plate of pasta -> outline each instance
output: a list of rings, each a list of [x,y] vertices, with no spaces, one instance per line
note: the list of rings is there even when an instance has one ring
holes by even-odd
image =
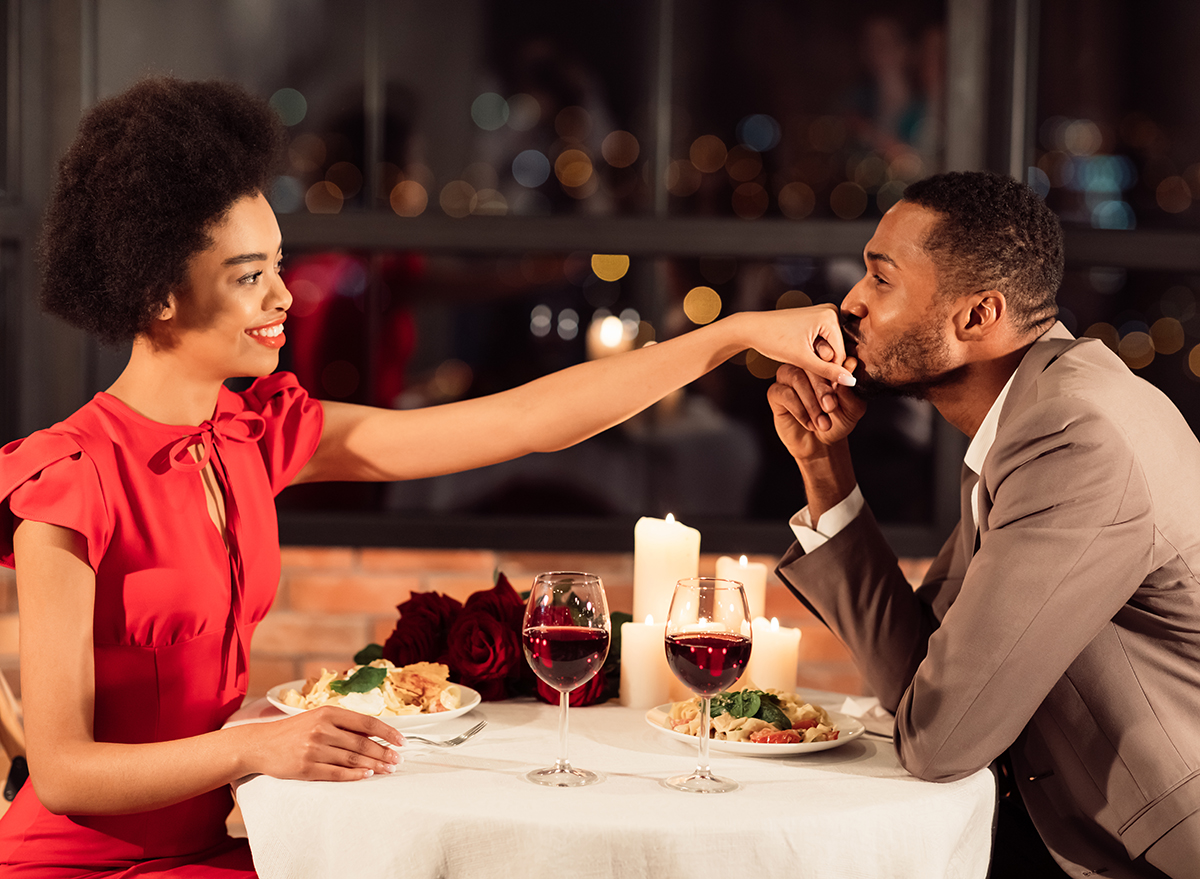
[[[461,716],[480,704],[481,696],[476,690],[448,681],[448,669],[444,664],[422,662],[400,667],[381,659],[340,672],[323,669],[320,675],[277,685],[267,692],[267,701],[286,714],[293,715],[325,705],[334,705],[375,717],[400,730],[426,726]]]
[[[861,736],[866,729],[858,719],[807,702],[796,694],[773,690],[744,690],[737,693],[721,693],[713,697],[712,721],[709,748],[713,751],[760,757],[772,757],[811,753],[838,747]],[[687,701],[664,704],[648,710],[645,719],[650,726],[671,737],[694,745],[700,724],[701,701],[697,697]]]

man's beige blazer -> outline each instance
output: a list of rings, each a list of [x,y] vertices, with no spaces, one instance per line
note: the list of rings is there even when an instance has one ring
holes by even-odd
[[[905,767],[921,778],[949,781],[975,772],[1009,749],[1025,805],[1048,846],[1069,873],[1109,877],[1146,875],[1131,861],[1175,827],[1196,833],[1200,798],[1200,444],[1174,405],[1096,340],[1075,340],[1059,323],[1033,345],[1016,372],[980,477],[977,535],[967,509],[916,594],[904,579],[869,510],[808,556],[795,544],[778,567],[784,582],[849,646],[870,688],[896,716],[896,748]],[[1195,874],[1200,876],[1200,840],[1195,840]]]

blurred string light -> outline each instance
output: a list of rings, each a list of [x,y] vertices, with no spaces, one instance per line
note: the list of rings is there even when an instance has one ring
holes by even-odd
[[[698,325],[704,325],[710,323],[720,315],[722,304],[720,296],[713,288],[705,286],[697,286],[690,290],[685,296],[683,303],[683,311],[689,320]]]
[[[857,219],[866,210],[868,199],[866,191],[860,185],[848,181],[844,181],[835,186],[830,195],[830,207],[839,218],[848,220]]]
[[[559,337],[567,341],[573,340],[578,335],[579,327],[579,315],[574,309],[566,308],[558,313],[556,330]]]
[[[698,190],[702,181],[702,175],[692,161],[686,160],[674,160],[669,163],[666,172],[666,187],[671,194],[681,197],[690,196]]]
[[[739,185],[734,191],[732,198],[732,204],[735,215],[743,219],[757,219],[765,214],[769,205],[769,198],[765,189],[759,184],[755,182],[747,182]]]
[[[630,259],[628,255],[612,254],[593,254],[590,263],[593,273],[600,279],[604,281],[617,281],[624,277],[630,268]]]
[[[609,165],[615,168],[624,168],[634,164],[640,152],[640,146],[636,137],[629,132],[622,130],[614,130],[605,137],[601,144],[601,155]]]
[[[304,120],[307,113],[307,101],[301,92],[292,88],[281,88],[274,93],[269,100],[270,106],[274,109],[285,126],[293,126]]]
[[[754,114],[744,117],[738,124],[736,130],[739,141],[747,147],[760,153],[768,151],[778,145],[781,137],[781,128],[778,122],[772,117],[766,114]]]
[[[363,176],[360,170],[353,163],[342,161],[332,164],[326,174],[326,180],[338,187],[344,199],[352,198],[361,191],[363,183]]]
[[[699,171],[705,173],[712,173],[721,169],[725,164],[729,152],[722,140],[714,135],[702,135],[694,140],[689,149],[689,158],[693,166]]]
[[[776,305],[776,309],[782,309],[804,307],[810,306],[812,303],[811,297],[799,290],[794,289],[783,292],[777,300]]]
[[[508,204],[503,194],[497,190],[488,188],[477,191],[475,202],[471,212],[475,215],[488,216],[505,216],[508,212]]]
[[[552,322],[552,311],[547,305],[537,305],[531,310],[530,325],[530,333],[537,337],[545,337],[550,333]]]
[[[480,128],[486,131],[494,131],[505,125],[510,115],[510,109],[507,101],[500,95],[493,92],[486,92],[476,97],[471,106],[471,117],[475,124]]]
[[[1191,188],[1183,176],[1170,176],[1163,179],[1156,188],[1156,201],[1160,208],[1169,213],[1181,213],[1185,211],[1191,206],[1193,199]]]
[[[780,191],[777,198],[779,207],[782,214],[791,219],[803,219],[810,215],[815,207],[816,201],[815,192],[805,183],[797,181],[786,184]]]
[[[1155,356],[1155,349],[1150,334],[1141,330],[1134,330],[1123,335],[1118,344],[1117,353],[1131,369],[1140,369],[1150,365]]]
[[[444,213],[453,218],[462,218],[471,214],[477,202],[477,192],[470,184],[463,180],[453,180],[446,184],[442,189],[439,195],[439,203]]]
[[[754,180],[762,171],[762,163],[761,156],[757,151],[738,145],[729,150],[725,162],[726,171],[733,181],[746,182]]]
[[[632,340],[636,339],[643,324],[638,311],[632,308],[627,308],[622,310],[618,316],[623,328],[626,337]]]
[[[1157,320],[1150,328],[1149,334],[1156,352],[1163,355],[1173,355],[1182,349],[1185,343],[1185,331],[1180,321],[1170,317],[1164,317]]]
[[[746,366],[748,371],[757,378],[764,379],[773,379],[780,365],[779,362],[767,357],[754,349],[746,351]]]
[[[537,125],[541,117],[541,109],[538,100],[527,93],[519,93],[509,97],[507,102],[509,113],[506,125],[513,130],[523,132],[531,130]]]
[[[534,189],[542,185],[549,178],[551,167],[549,159],[542,153],[535,149],[527,149],[518,154],[513,160],[511,169],[514,180],[523,187]]]
[[[586,153],[578,149],[566,149],[555,160],[554,167],[555,175],[563,186],[567,188],[579,188],[585,186],[591,178],[593,173],[593,168],[591,160]]]
[[[304,199],[308,212],[316,214],[339,214],[345,200],[341,191],[334,183],[323,180],[312,184],[306,192]]]
[[[1200,345],[1196,345],[1190,352],[1188,358],[1188,368],[1190,371],[1190,376],[1200,380]]]
[[[414,180],[402,180],[394,186],[389,195],[389,202],[392,209],[396,214],[402,217],[415,217],[421,215],[427,207],[428,201],[428,195],[426,189],[418,182]]]

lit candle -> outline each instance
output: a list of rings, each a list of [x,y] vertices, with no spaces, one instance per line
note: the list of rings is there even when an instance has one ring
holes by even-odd
[[[664,644],[665,634],[665,624],[654,624],[653,617],[647,616],[644,623],[626,622],[621,625],[620,680],[619,698],[622,705],[637,708],[651,708],[666,703],[670,697],[673,676],[667,663]]]
[[[739,561],[727,556],[718,557],[716,565],[716,578],[734,580],[743,584],[750,617],[754,619],[765,615],[765,599],[767,568],[765,564],[756,562],[749,562],[746,556],[742,555]]]
[[[666,621],[675,584],[679,579],[697,577],[699,568],[700,532],[677,521],[669,513],[665,520],[647,517],[640,518],[635,525],[634,575],[633,580],[633,620],[649,617]]]
[[[794,628],[780,627],[777,618],[772,618],[770,622],[759,616],[752,621],[752,651],[744,676],[760,689],[776,689],[786,692],[795,692],[797,680],[798,652],[801,630]]]

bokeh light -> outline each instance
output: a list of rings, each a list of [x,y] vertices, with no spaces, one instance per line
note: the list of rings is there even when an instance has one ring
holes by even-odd
[[[1100,340],[1108,347],[1115,352],[1119,346],[1120,336],[1116,328],[1106,322],[1097,322],[1088,327],[1083,334],[1086,337],[1094,338]]]
[[[573,340],[578,335],[579,327],[579,315],[574,309],[566,308],[559,312],[556,330],[559,337],[567,341]]]
[[[811,297],[799,290],[794,289],[783,292],[777,300],[776,305],[776,309],[782,309],[802,307],[806,307],[812,305]]]
[[[617,168],[624,168],[633,164],[639,156],[640,146],[636,137],[628,131],[616,130],[609,133],[603,140],[601,144],[601,153],[606,162],[611,166]]]
[[[341,211],[344,201],[342,193],[336,185],[327,181],[319,181],[310,186],[305,195],[305,204],[309,212],[316,214],[336,214]]]
[[[453,218],[462,218],[471,214],[476,204],[476,191],[470,184],[463,180],[455,180],[446,184],[441,191],[439,197],[439,203],[444,213]]]
[[[291,140],[288,146],[288,156],[293,169],[301,175],[309,175],[314,173],[325,165],[327,154],[327,146],[321,138],[312,134],[300,134]]]
[[[865,190],[859,185],[847,181],[838,184],[830,194],[830,207],[839,218],[849,220],[858,218],[866,210],[868,199]]]
[[[289,316],[307,317],[313,314],[325,296],[324,290],[312,279],[303,277],[288,277],[287,286],[292,298],[292,304],[288,310]]]
[[[1188,358],[1188,368],[1193,377],[1200,379],[1200,345],[1196,345],[1190,352]]]
[[[530,333],[537,337],[545,337],[550,333],[552,324],[552,311],[548,306],[539,304],[532,309],[530,320]]]
[[[1168,176],[1161,181],[1156,189],[1156,201],[1160,208],[1169,213],[1181,213],[1191,206],[1193,199],[1191,189],[1187,181],[1182,176]]]
[[[878,207],[881,212],[885,212],[902,199],[907,184],[900,180],[891,180],[881,186],[876,195],[876,202]]]
[[[268,197],[271,207],[278,213],[290,213],[298,211],[304,205],[305,189],[303,184],[298,178],[288,175],[281,175],[272,182]]]
[[[593,175],[593,168],[591,160],[584,151],[576,149],[569,149],[563,151],[555,161],[554,168],[556,176],[564,187],[576,188],[585,185]]]
[[[557,135],[567,141],[582,142],[586,140],[591,130],[592,124],[591,115],[585,108],[573,105],[565,107],[556,115],[554,125]]]
[[[720,315],[722,304],[719,294],[712,287],[698,286],[689,291],[686,295],[683,302],[683,309],[687,318],[696,324],[701,325],[710,323]]]
[[[281,88],[274,93],[269,100],[270,106],[274,109],[285,126],[293,126],[304,120],[307,113],[307,101],[303,94],[294,88]]]
[[[1155,349],[1149,332],[1133,331],[1121,338],[1117,351],[1122,360],[1132,369],[1140,369],[1146,367],[1153,361],[1155,354]]]
[[[614,254],[593,254],[590,263],[592,270],[597,277],[604,281],[617,281],[624,277],[630,268],[630,259],[628,255]]]
[[[341,192],[344,199],[351,199],[361,191],[363,183],[363,174],[353,163],[343,161],[332,164],[326,174],[326,180],[336,186]]]
[[[728,153],[724,143],[714,135],[702,135],[694,140],[689,149],[689,158],[697,170],[706,173],[712,173],[718,171],[724,166]]]
[[[791,219],[803,219],[809,216],[815,207],[816,201],[815,193],[806,183],[795,181],[784,185],[778,195],[778,202],[781,213]]]
[[[737,126],[737,135],[741,143],[753,150],[761,153],[771,150],[779,143],[781,136],[781,128],[778,122],[771,116],[764,114],[753,114],[742,119]]]
[[[744,146],[738,145],[729,150],[725,163],[726,170],[732,180],[743,182],[747,182],[755,179],[762,172],[762,162],[761,155],[757,152]]]
[[[671,194],[680,197],[690,196],[698,190],[702,180],[702,175],[693,163],[688,160],[675,160],[669,163],[666,172],[666,187]]]
[[[441,398],[448,400],[459,399],[467,392],[474,378],[473,371],[469,365],[461,360],[454,358],[450,358],[438,365],[434,372],[432,383]]]
[[[509,116],[507,124],[510,129],[521,132],[532,130],[540,120],[541,110],[538,100],[527,93],[519,93],[512,96],[508,99]]]
[[[1164,317],[1156,321],[1150,328],[1150,335],[1156,353],[1164,355],[1171,355],[1182,349],[1185,343],[1185,332],[1181,323],[1174,318]]]
[[[781,364],[753,349],[746,351],[746,367],[751,374],[760,379],[774,379],[777,371]]]
[[[764,215],[769,205],[769,198],[767,192],[760,184],[753,182],[741,183],[735,190],[732,196],[732,204],[735,215],[743,219],[756,219]]]
[[[487,188],[478,190],[471,214],[483,216],[505,216],[508,212],[508,204],[503,194],[494,189]]]
[[[549,177],[551,168],[549,160],[544,154],[535,149],[529,149],[521,152],[513,160],[511,168],[513,178],[522,186],[532,189],[541,186]]]
[[[414,180],[403,180],[394,186],[389,196],[389,202],[393,211],[398,215],[404,217],[416,217],[423,213],[428,203],[428,195],[426,190],[421,184]]]
[[[493,131],[499,129],[508,121],[510,113],[508,102],[500,95],[493,92],[485,92],[477,97],[473,102],[471,108],[471,117],[475,124],[480,128],[486,131]]]

